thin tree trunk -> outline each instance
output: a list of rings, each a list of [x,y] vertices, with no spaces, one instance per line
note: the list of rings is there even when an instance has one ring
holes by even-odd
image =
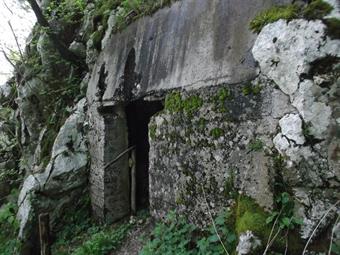
[[[88,69],[86,63],[80,58],[66,47],[60,40],[57,35],[53,32],[48,21],[45,17],[40,7],[35,0],[27,0],[29,3],[33,11],[34,12],[38,22],[42,27],[45,27],[49,29],[48,34],[51,40],[59,53],[60,53],[61,57],[70,62],[80,67],[85,70],[87,70]]]

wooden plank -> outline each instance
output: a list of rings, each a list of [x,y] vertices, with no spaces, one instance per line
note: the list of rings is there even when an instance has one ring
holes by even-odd
[[[50,232],[49,215],[48,213],[44,213],[39,215],[39,231],[40,241],[41,255],[51,255],[50,238]]]

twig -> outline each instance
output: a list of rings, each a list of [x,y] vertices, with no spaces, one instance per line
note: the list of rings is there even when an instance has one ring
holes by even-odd
[[[3,54],[8,63],[11,64],[14,69],[16,69],[15,65],[10,58],[9,58],[4,50],[1,50],[1,51]]]
[[[210,207],[207,200],[205,192],[203,185],[201,185],[201,186],[203,193],[204,198],[207,206],[208,212],[209,215],[212,222],[215,233],[217,236],[226,254],[229,255],[229,254],[218,232],[213,218],[210,210]]]
[[[18,49],[21,59],[22,62],[24,58],[23,59],[23,54],[20,48],[20,46],[16,35],[10,21],[8,19],[8,24],[10,28],[14,38],[17,46],[18,48]]]
[[[7,10],[13,15],[13,12],[8,6],[5,2],[6,1],[2,0],[3,3]]]
[[[285,251],[284,255],[287,255],[288,249],[288,238],[289,228],[288,228],[285,235],[286,239],[286,244]]]
[[[330,243],[329,249],[328,251],[328,255],[331,255],[332,244],[333,242],[334,231],[336,227],[337,223],[338,224],[340,216],[340,214],[338,214],[338,216],[336,220],[332,229]]]
[[[321,223],[326,217],[330,212],[331,211],[340,203],[340,200],[339,200],[328,209],[320,220],[316,227],[315,227],[308,240],[304,248],[302,255],[304,255],[306,252],[308,246],[311,241],[312,238],[316,231],[320,225]]]
[[[270,246],[272,234],[273,234],[274,230],[279,218],[281,215],[283,208],[281,208],[279,213],[276,218],[271,229],[270,235],[269,235],[266,247],[264,251],[263,255],[267,255],[266,254]]]

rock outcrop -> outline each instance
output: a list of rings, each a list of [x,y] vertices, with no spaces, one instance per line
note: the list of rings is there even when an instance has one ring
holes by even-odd
[[[84,99],[79,102],[71,115],[66,121],[60,130],[53,146],[51,158],[45,170],[41,173],[29,175],[25,180],[19,196],[18,204],[19,208],[17,216],[20,223],[20,228],[19,237],[25,240],[30,240],[34,231],[39,213],[50,213],[52,227],[56,224],[67,206],[71,208],[76,205],[78,200],[83,196],[86,189],[87,181],[87,175],[88,153],[86,141],[86,100]]]

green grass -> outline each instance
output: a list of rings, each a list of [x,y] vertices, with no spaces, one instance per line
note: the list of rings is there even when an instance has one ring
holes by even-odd
[[[18,194],[16,190],[12,190],[12,193],[6,197],[6,203],[1,206],[0,211],[0,255],[18,254],[21,246],[20,242],[17,238],[17,233],[19,228],[19,224],[16,219],[17,207],[16,203]]]
[[[321,0],[314,0],[304,8],[303,13],[303,17],[308,20],[321,19],[332,11],[333,7],[329,4],[328,3]]]
[[[259,13],[250,23],[250,28],[253,32],[258,33],[262,30],[265,25],[275,22],[282,19],[289,21],[293,19],[300,18],[304,18],[308,20],[321,19],[332,11],[333,7],[329,4],[322,0],[312,0],[309,4],[302,8],[295,4],[291,4],[283,6],[275,6],[271,8]]]
[[[280,19],[291,20],[298,17],[299,15],[299,8],[294,4],[289,4],[291,5],[281,6],[276,6],[262,12],[257,15],[250,23],[250,28],[253,32],[258,33],[260,32],[265,25],[278,21]]]

